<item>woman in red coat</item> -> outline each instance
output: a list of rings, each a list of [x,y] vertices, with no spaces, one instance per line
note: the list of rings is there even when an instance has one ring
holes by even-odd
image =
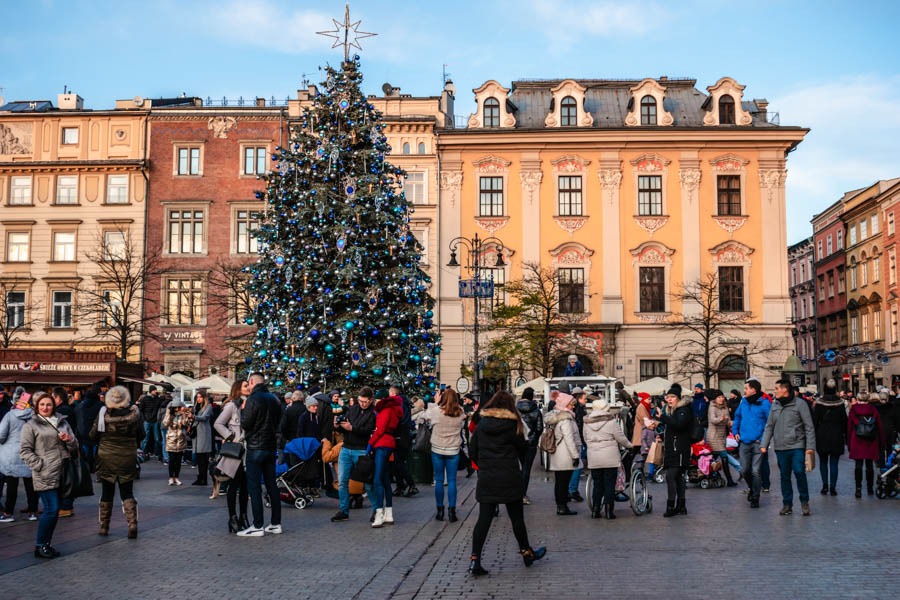
[[[860,393],[855,404],[851,407],[848,417],[848,424],[849,456],[855,463],[856,498],[861,498],[862,470],[863,462],[865,463],[866,471],[867,495],[873,495],[874,469],[873,463],[879,458],[882,446],[884,442],[882,423],[877,409],[868,403],[869,395],[865,393]]]
[[[390,480],[390,460],[395,448],[395,434],[403,415],[402,398],[398,396],[385,397],[386,393],[380,392],[375,396],[382,396],[375,402],[376,428],[369,441],[367,451],[371,454],[374,450],[374,460],[375,466],[372,503],[375,510],[375,514],[372,528],[379,528],[386,524],[393,524],[392,501],[392,494]]]

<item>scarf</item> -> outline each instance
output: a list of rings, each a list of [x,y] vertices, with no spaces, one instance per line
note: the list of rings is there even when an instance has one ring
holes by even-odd
[[[758,392],[746,397],[745,398],[749,404],[755,405],[760,403],[762,396],[761,392]]]
[[[642,398],[639,403],[648,411],[648,414],[652,414],[652,409],[651,405],[649,401]]]
[[[97,433],[106,433],[105,418],[108,407],[104,406],[100,409],[98,416]]]
[[[793,394],[785,398],[778,398],[777,401],[783,406],[788,406],[794,401],[795,397]]]

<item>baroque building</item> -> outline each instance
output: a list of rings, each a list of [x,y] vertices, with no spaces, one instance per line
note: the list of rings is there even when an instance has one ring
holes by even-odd
[[[810,237],[788,247],[788,261],[791,303],[792,334],[794,339],[794,352],[800,360],[805,372],[805,383],[816,385],[817,381],[816,338],[816,313],[815,290],[816,278],[814,266],[813,238]]]
[[[560,369],[569,353],[579,355],[587,370],[620,378],[627,384],[658,375],[689,382],[690,376],[678,373],[678,349],[670,323],[683,314],[696,315],[700,306],[679,301],[679,288],[713,275],[719,284],[715,310],[743,314],[746,326],[729,338],[716,341],[714,358],[720,386],[736,387],[745,370],[740,346],[766,341],[782,349],[763,358],[767,368],[755,374],[772,381],[792,348],[785,213],[786,155],[802,141],[808,129],[781,125],[768,113],[766,100],[745,100],[742,85],[727,76],[700,92],[695,80],[662,78],[637,80],[521,80],[507,88],[492,79],[475,90],[475,106],[466,127],[439,130],[438,153],[441,170],[440,227],[443,244],[457,236],[497,236],[504,247],[504,261],[492,271],[498,301],[505,301],[503,284],[522,277],[524,262],[553,268],[559,278],[560,310],[580,314],[556,360]],[[451,383],[472,360],[469,310],[457,296],[457,279],[466,274],[445,266],[438,290],[442,338],[441,379]]]

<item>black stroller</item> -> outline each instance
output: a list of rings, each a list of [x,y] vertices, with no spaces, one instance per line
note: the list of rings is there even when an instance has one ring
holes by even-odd
[[[276,478],[276,482],[281,491],[281,501],[291,504],[296,508],[301,510],[313,504],[320,483],[323,476],[319,451],[321,442],[312,438],[296,438],[288,443],[283,450],[293,464]]]

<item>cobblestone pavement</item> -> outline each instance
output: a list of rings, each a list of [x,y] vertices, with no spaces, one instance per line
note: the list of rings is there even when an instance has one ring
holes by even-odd
[[[460,478],[459,523],[433,521],[433,488],[424,485],[416,498],[394,500],[396,525],[378,530],[369,528],[368,509],[353,511],[350,522],[331,524],[337,501],[323,498],[304,511],[283,507],[284,535],[242,539],[226,534],[225,497],[208,500],[210,489],[188,486],[195,472],[184,468],[185,487],[166,487],[164,470],[155,463],[146,464],[143,479],[135,486],[141,514],[139,539],[125,540],[125,520],[117,505],[109,538],[96,536],[96,497],[76,501],[76,517],[61,519],[53,540],[63,557],[40,563],[31,554],[35,524],[22,520],[0,526],[0,598],[180,599],[331,598],[383,599],[498,598],[694,598],[711,594],[731,598],[895,598],[895,568],[900,562],[900,500],[853,499],[852,462],[842,461],[838,497],[820,497],[818,472],[810,475],[813,515],[780,517],[777,469],[772,460],[774,486],[759,510],[751,510],[739,489],[688,490],[689,516],[663,520],[665,486],[653,485],[655,512],[636,518],[626,504],[618,504],[617,521],[589,520],[584,504],[572,506],[580,513],[573,517],[556,517],[552,499],[552,483],[543,471],[535,470],[526,515],[532,545],[547,545],[549,555],[529,570],[522,565],[506,515],[495,521],[484,552],[484,565],[491,575],[475,580],[466,574],[472,532],[478,509],[474,499],[474,480]]]

